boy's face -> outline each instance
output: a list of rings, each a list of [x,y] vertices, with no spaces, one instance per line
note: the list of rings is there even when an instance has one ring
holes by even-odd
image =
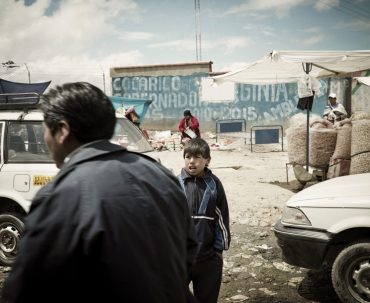
[[[191,155],[187,153],[184,158],[185,160],[185,170],[192,176],[202,176],[204,173],[204,168],[209,164],[211,159],[210,158],[206,159],[201,156],[203,155]]]

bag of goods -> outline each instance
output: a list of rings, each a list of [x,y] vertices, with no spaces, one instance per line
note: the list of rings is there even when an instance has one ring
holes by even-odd
[[[351,127],[352,125],[351,119],[347,118],[343,120],[337,122],[336,126],[339,127],[337,126],[341,127],[339,126],[345,126],[349,124]]]
[[[352,122],[351,147],[351,161],[350,174],[357,174],[370,172],[370,120],[356,120]]]
[[[309,162],[311,166],[317,167],[328,166],[330,159],[334,152],[336,144],[337,134],[336,129],[328,128],[311,128],[309,134]]]
[[[362,111],[357,111],[359,112],[355,112],[351,115],[351,119],[352,121],[363,120],[370,120],[370,114],[366,112]]]
[[[310,124],[310,128],[333,128],[333,124],[329,121],[327,119],[319,118],[318,119],[314,119]]]
[[[327,179],[329,179],[341,176],[348,175],[350,172],[350,168],[351,160],[347,159],[334,159],[333,156],[330,160],[327,175]]]
[[[302,165],[306,165],[306,132],[307,134],[306,126],[302,124],[302,125],[295,126],[291,127],[286,130],[287,142],[287,146],[288,158],[290,163],[296,163]]]
[[[351,143],[352,125],[348,123],[347,123],[342,126],[337,126],[337,136],[335,149],[332,158],[335,159],[345,159],[349,160],[351,155]]]

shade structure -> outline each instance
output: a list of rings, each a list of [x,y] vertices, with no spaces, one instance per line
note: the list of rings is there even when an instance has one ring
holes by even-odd
[[[322,78],[347,75],[351,73],[370,69],[370,50],[338,51],[278,51],[274,50],[265,56],[260,60],[246,65],[244,68],[221,75],[212,77],[215,84],[218,84],[230,81],[236,83],[253,84],[258,85],[298,82],[307,74],[316,78]],[[308,170],[309,164],[309,110],[307,107],[307,115],[306,170]]]
[[[318,78],[337,76],[370,69],[370,50],[338,51],[276,51],[274,50],[265,56],[260,60],[247,64],[244,68],[217,76],[211,77],[216,84],[229,81],[248,84],[268,84],[298,82],[305,74],[302,65],[308,63],[312,63],[312,68],[309,72],[310,76]]]

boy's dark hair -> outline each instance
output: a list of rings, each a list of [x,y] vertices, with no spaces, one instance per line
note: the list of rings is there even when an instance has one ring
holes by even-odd
[[[44,115],[44,122],[53,134],[58,130],[59,122],[63,120],[67,121],[73,134],[79,142],[84,143],[102,139],[110,139],[113,135],[116,122],[115,111],[111,101],[100,89],[93,85],[85,82],[77,82],[73,83],[67,83],[61,86],[57,86],[46,94],[42,96],[40,108]]]
[[[203,158],[208,159],[211,157],[210,154],[210,148],[208,144],[204,139],[198,138],[194,138],[185,143],[184,149],[183,152],[184,159],[186,154],[193,155],[201,155]]]

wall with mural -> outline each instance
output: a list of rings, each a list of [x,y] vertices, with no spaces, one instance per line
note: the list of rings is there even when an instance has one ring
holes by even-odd
[[[269,85],[257,85],[235,84],[234,89],[235,100],[231,101],[225,101],[211,102],[202,100],[201,93],[202,78],[209,78],[209,74],[205,72],[196,72],[189,75],[171,75],[163,76],[133,75],[112,77],[112,92],[114,96],[120,96],[128,98],[137,98],[153,100],[146,114],[143,127],[154,130],[161,130],[170,129],[175,131],[185,109],[190,109],[193,114],[199,118],[201,126],[201,131],[215,131],[216,119],[246,119],[248,129],[254,125],[281,125],[288,126],[289,118],[298,113],[306,114],[306,110],[297,109],[298,98],[297,87],[295,83]],[[315,97],[311,114],[322,115],[327,100],[328,84],[327,80],[320,80],[322,86],[320,92]]]

